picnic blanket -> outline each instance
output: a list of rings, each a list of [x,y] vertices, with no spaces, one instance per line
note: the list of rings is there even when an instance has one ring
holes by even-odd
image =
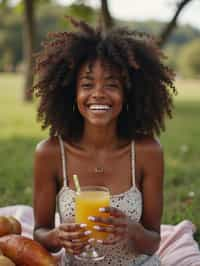
[[[161,225],[161,241],[159,249],[156,253],[160,258],[163,266],[200,266],[200,253],[198,245],[196,241],[194,240],[193,235],[196,230],[195,224],[188,220],[184,220],[176,225]],[[0,208],[0,215],[13,216],[21,222],[22,226],[22,235],[31,238],[33,237],[33,227],[34,223],[33,212],[33,208],[29,206],[23,205],[14,205]],[[56,219],[56,224],[60,223],[59,222],[59,218],[57,214]]]

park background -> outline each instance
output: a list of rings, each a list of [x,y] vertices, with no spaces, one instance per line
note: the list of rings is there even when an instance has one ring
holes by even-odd
[[[152,19],[142,21],[121,19],[113,15],[109,7],[112,1],[100,1],[96,7],[90,5],[89,1],[62,1],[48,1],[44,0],[32,1],[12,1],[0,0],[0,136],[0,207],[16,204],[25,204],[32,205],[32,189],[34,149],[37,143],[43,138],[48,138],[48,130],[42,131],[39,124],[36,120],[36,113],[37,101],[31,96],[30,91],[32,80],[32,53],[39,51],[41,42],[49,31],[64,31],[70,28],[69,23],[64,19],[64,15],[70,15],[84,20],[93,25],[101,23],[105,30],[115,25],[126,26],[130,28],[153,34],[159,40],[160,46],[168,57],[165,61],[177,72],[175,83],[178,93],[174,100],[174,118],[166,122],[166,131],[160,137],[165,153],[165,203],[162,223],[169,224],[175,224],[185,219],[191,220],[197,227],[196,239],[200,243],[200,160],[200,125],[199,121],[200,111],[200,28],[186,24],[179,24],[178,18],[183,11],[191,8],[192,0],[172,1],[174,13],[168,21],[160,21]],[[134,0],[129,8],[133,8],[134,17]]]

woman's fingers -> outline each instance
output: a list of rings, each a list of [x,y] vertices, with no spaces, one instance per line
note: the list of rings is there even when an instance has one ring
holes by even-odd
[[[87,246],[83,247],[85,248],[78,249],[74,249],[68,248],[65,249],[67,253],[69,253],[74,255],[78,255],[82,252],[87,250],[86,249]]]
[[[101,240],[97,240],[97,243],[107,245],[112,245],[116,244],[120,242],[122,238],[121,236],[116,236],[110,239]]]
[[[62,245],[65,248],[66,252],[70,253],[71,254],[79,254],[85,249],[90,246],[91,246],[88,241],[89,240],[83,240],[85,241],[78,242],[64,241]]]
[[[101,207],[103,208],[99,208],[99,211],[103,213],[108,213],[112,216],[117,217],[126,217],[126,216],[120,209],[113,207]]]
[[[61,224],[59,227],[60,230],[68,232],[72,232],[80,230],[86,228],[87,226],[86,224],[82,224],[70,223],[63,223],[65,224]]]
[[[79,249],[84,247],[85,246],[89,244],[87,239],[85,240],[84,240],[80,242],[65,241],[63,241],[63,246],[66,248],[78,249],[79,247]]]
[[[123,235],[127,233],[127,227],[123,227],[109,226],[104,226],[94,225],[93,228],[98,231],[101,232],[106,232],[112,234],[119,235]]]
[[[58,236],[60,240],[61,246],[65,248],[67,253],[74,254],[79,254],[85,247],[89,245],[90,236],[92,232],[93,231],[87,230],[86,229],[87,225],[83,224],[67,223],[59,225]]]
[[[77,250],[69,248],[65,248],[67,254],[68,253],[74,255],[79,255],[82,251],[82,249],[77,249]]]
[[[86,230],[86,231],[68,232],[64,231],[60,231],[59,236],[60,239],[67,240],[73,240],[80,239],[85,237],[89,237],[90,236],[92,232],[90,230]]]
[[[126,226],[127,224],[127,223],[126,219],[122,218],[118,218],[110,216],[108,217],[94,216],[90,216],[89,215],[88,220],[95,222],[101,223],[109,225],[118,226]]]

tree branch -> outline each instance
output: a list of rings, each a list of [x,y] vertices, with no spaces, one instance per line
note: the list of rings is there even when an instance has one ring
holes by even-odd
[[[167,41],[170,35],[176,26],[177,24],[177,20],[181,12],[184,8],[189,2],[192,2],[192,0],[182,0],[177,3],[177,9],[174,15],[171,20],[164,29],[161,33],[159,37],[159,44],[162,48]]]
[[[114,25],[114,23],[108,7],[108,3],[107,0],[101,0],[101,6],[100,21],[100,25],[101,25],[103,30],[106,31]]]

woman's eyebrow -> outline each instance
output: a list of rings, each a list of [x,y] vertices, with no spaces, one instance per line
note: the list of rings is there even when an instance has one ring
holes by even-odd
[[[108,75],[110,76],[107,76],[103,79],[108,80],[119,81],[119,80],[116,76],[112,75]]]
[[[80,79],[85,79],[94,80],[94,78],[90,75],[84,74],[80,76]]]

